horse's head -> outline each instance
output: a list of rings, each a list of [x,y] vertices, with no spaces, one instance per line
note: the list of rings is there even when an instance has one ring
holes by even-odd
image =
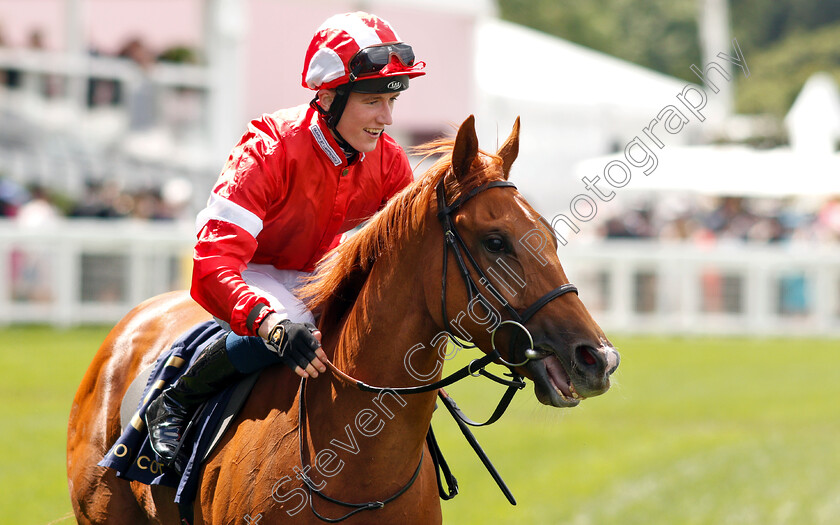
[[[444,290],[441,302],[441,279],[429,278],[426,284],[426,296],[431,312],[440,312],[440,321],[455,337],[471,339],[487,352],[495,345],[506,362],[513,364],[518,372],[534,381],[536,396],[544,404],[560,407],[576,406],[581,399],[602,394],[610,388],[610,376],[618,367],[619,355],[585,307],[567,278],[557,255],[557,245],[552,229],[507,180],[511,166],[518,154],[519,124],[518,118],[511,134],[495,156],[479,152],[473,119],[471,115],[460,127],[452,150],[451,167],[441,180],[436,211],[444,227],[445,254],[441,263]]]

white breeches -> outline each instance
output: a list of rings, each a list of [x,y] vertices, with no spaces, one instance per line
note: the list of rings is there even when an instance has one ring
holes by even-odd
[[[315,324],[315,319],[312,313],[296,295],[297,292],[310,274],[304,272],[292,270],[280,270],[270,265],[250,263],[242,273],[242,277],[249,286],[257,292],[269,299],[271,307],[282,317],[298,323],[308,322]]]
[[[270,265],[249,263],[241,275],[245,282],[258,294],[268,299],[272,308],[283,318],[298,323],[310,322],[315,325],[315,319],[312,313],[296,295],[297,290],[304,284],[305,278],[312,274],[293,270],[281,270]],[[231,329],[229,325],[217,318],[217,322],[227,330]]]

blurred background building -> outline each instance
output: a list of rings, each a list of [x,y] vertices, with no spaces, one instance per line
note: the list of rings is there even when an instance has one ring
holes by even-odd
[[[746,1],[702,0],[567,3],[544,0],[344,0],[0,0],[0,281],[0,322],[110,323],[150,295],[188,286],[193,217],[204,203],[221,166],[248,121],[262,113],[308,102],[313,93],[299,86],[304,51],[316,27],[333,13],[363,9],[387,18],[427,65],[427,71],[399,101],[397,122],[389,132],[406,147],[449,133],[469,114],[476,114],[481,146],[492,151],[505,139],[516,116],[522,116],[521,152],[512,174],[520,189],[566,240],[559,254],[584,301],[611,330],[666,332],[840,334],[840,159],[840,103],[836,83],[840,70],[840,1],[775,2],[762,7]],[[606,185],[616,161],[628,168],[624,183]],[[596,176],[601,196],[590,188]]]

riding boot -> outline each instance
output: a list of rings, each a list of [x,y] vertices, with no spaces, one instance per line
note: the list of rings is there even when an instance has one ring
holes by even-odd
[[[189,369],[153,401],[146,410],[145,417],[152,447],[160,457],[163,464],[175,468],[183,467],[183,458],[178,457],[190,416],[197,407],[227,386],[244,377],[234,366],[228,356],[226,349],[227,336],[223,336],[203,351]]]

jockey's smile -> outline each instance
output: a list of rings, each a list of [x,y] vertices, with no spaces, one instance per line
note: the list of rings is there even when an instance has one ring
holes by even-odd
[[[391,125],[394,105],[399,94],[395,93],[372,94],[352,92],[339,122],[336,127],[343,138],[354,148],[360,152],[370,152],[374,150],[385,126]]]

